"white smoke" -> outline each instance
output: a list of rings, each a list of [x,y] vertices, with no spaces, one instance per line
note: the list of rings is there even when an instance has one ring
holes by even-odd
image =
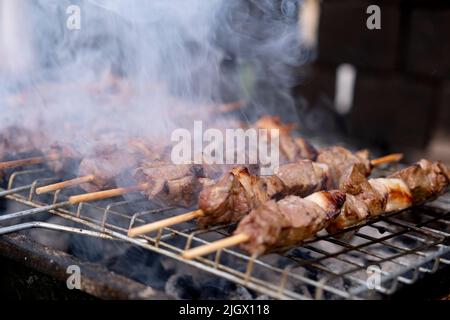
[[[0,39],[3,48],[0,52],[12,61],[7,67],[15,73],[3,71],[0,64],[0,102],[2,125],[13,124],[37,127],[55,139],[70,140],[85,146],[96,133],[113,129],[126,135],[163,136],[169,140],[171,130],[192,120],[183,114],[198,105],[214,105],[225,99],[230,101],[245,100],[250,107],[244,116],[257,116],[270,111],[292,115],[295,110],[290,90],[294,84],[291,69],[303,64],[306,56],[300,51],[297,24],[297,2],[293,0],[249,0],[245,1],[211,0],[19,0],[15,8],[8,7],[9,1],[1,0],[1,16],[7,15],[12,23],[6,28],[2,22],[2,36],[14,29],[15,36],[6,43]],[[81,25],[79,30],[68,29],[66,23],[68,17],[66,10],[69,5],[79,5],[81,15]]]
[[[98,133],[115,132],[123,139],[138,135],[157,143],[169,140],[174,128],[193,128],[194,120],[213,121],[222,128],[230,128],[229,119],[217,113],[198,112],[193,120],[189,113],[200,106],[212,106],[221,102],[244,101],[248,107],[242,111],[242,116],[250,121],[263,114],[274,113],[288,116],[290,121],[295,121],[295,106],[290,91],[297,81],[292,71],[303,64],[310,56],[301,50],[297,24],[297,0],[0,0],[0,130],[9,125],[22,126],[40,131],[58,142],[69,142],[85,153],[94,145]],[[105,247],[88,238],[72,241],[73,248],[88,255],[120,255],[122,251]],[[80,29],[67,29],[67,8],[73,4],[80,7]],[[126,270],[133,270],[134,265],[129,265]],[[108,242],[108,247],[118,245]]]

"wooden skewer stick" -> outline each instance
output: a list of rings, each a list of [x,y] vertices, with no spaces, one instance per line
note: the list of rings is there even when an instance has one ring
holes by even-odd
[[[182,257],[189,260],[194,259],[222,249],[234,246],[244,243],[250,240],[250,237],[246,234],[237,234],[211,243],[187,250],[182,253]]]
[[[135,237],[143,234],[152,232],[160,229],[165,227],[169,227],[181,223],[186,222],[190,220],[204,216],[203,210],[197,210],[190,212],[186,213],[173,217],[165,219],[145,225],[135,228],[131,229],[128,234],[131,237]],[[400,160],[404,155],[400,153],[395,153],[397,154],[392,154],[379,158],[371,160],[372,165],[376,166],[387,163],[392,162],[396,162]]]
[[[123,188],[119,188],[95,192],[78,195],[69,197],[70,204],[78,204],[82,202],[88,202],[105,199],[115,197],[134,192],[144,190],[148,188],[148,184],[141,184],[141,185]]]
[[[377,166],[388,163],[396,162],[400,161],[403,157],[403,154],[401,153],[394,153],[382,157],[371,160],[372,167],[373,166]]]
[[[194,211],[179,215],[148,224],[134,228],[129,230],[128,236],[133,237],[152,232],[160,229],[166,227],[170,226],[191,220],[197,218],[204,216],[203,210]]]
[[[69,180],[64,181],[57,183],[37,188],[36,191],[37,194],[41,194],[69,187],[91,182],[95,179],[95,175],[88,175],[86,176],[80,177]]]
[[[54,161],[59,159],[61,157],[57,154],[52,154],[48,156],[44,156],[32,157],[23,159],[15,160],[10,161],[0,162],[0,170],[2,170],[12,168],[37,164],[43,163],[49,161]]]

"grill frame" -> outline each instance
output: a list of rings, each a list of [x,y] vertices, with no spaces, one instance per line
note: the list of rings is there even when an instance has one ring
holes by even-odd
[[[71,255],[61,251],[46,247],[30,239],[25,235],[15,233],[0,237],[0,259],[2,275],[0,293],[9,298],[16,299],[33,299],[37,296],[41,299],[78,299],[89,300],[97,298],[109,300],[124,299],[146,300],[153,299],[170,299],[165,293],[147,285],[140,283],[111,271],[106,267],[102,265],[83,261]],[[67,281],[69,276],[68,267],[74,265],[79,267],[82,273],[80,290],[68,290]],[[8,280],[3,283],[4,278]]]
[[[293,249],[283,254],[269,255],[278,257],[276,263],[291,261],[285,265],[279,266],[267,261],[266,256],[262,257],[249,256],[235,249],[224,249],[217,253],[191,261],[183,259],[179,254],[185,249],[210,242],[208,237],[219,238],[227,235],[228,226],[219,226],[204,230],[191,227],[183,228],[177,227],[160,229],[155,236],[148,235],[132,238],[127,236],[128,229],[148,222],[147,217],[161,219],[173,214],[174,208],[152,209],[130,213],[128,205],[144,200],[116,200],[98,203],[81,203],[72,207],[67,201],[68,191],[56,190],[49,202],[41,202],[35,192],[37,187],[58,179],[52,177],[29,179],[31,175],[44,173],[46,169],[16,171],[9,177],[7,189],[0,189],[0,197],[26,205],[31,209],[7,215],[0,216],[0,224],[10,219],[36,215],[45,211],[75,223],[80,227],[70,227],[44,223],[37,220],[33,222],[14,224],[0,228],[0,235],[32,228],[43,228],[123,241],[144,248],[247,287],[275,299],[358,299],[377,298],[395,293],[399,288],[399,284],[412,285],[425,274],[434,273],[443,265],[450,265],[450,248],[447,243],[450,238],[450,193],[445,194],[433,203],[425,206],[382,216],[363,225],[345,231],[345,233],[355,232],[355,238],[365,238],[366,242],[356,246],[344,240],[327,235],[321,235],[304,243],[295,250],[307,250],[321,256],[311,261],[307,261],[292,254]],[[353,276],[367,271],[367,265],[355,262],[349,258],[356,254],[378,259],[378,264],[392,264],[399,267],[391,271],[380,271],[380,285],[373,290],[369,289],[364,279]],[[353,270],[341,273],[334,272],[319,262],[330,259],[355,266]],[[424,244],[416,248],[394,247],[389,241],[397,237],[411,237]],[[401,252],[386,258],[378,255],[368,248],[379,244]],[[426,222],[415,223],[402,219],[402,215],[425,216],[424,212],[438,214]],[[377,238],[362,232],[363,228],[380,229],[384,228],[388,235]],[[326,252],[318,244],[322,242],[341,247],[344,249],[335,253]],[[434,223],[442,223],[449,228],[448,232],[430,227]],[[418,256],[414,263],[407,263],[400,259],[410,255]],[[330,275],[327,277],[311,277],[311,269]],[[379,176],[385,175],[396,168],[375,172]],[[22,185],[16,182],[22,179],[33,183]],[[345,288],[346,283],[353,283],[351,288]],[[240,263],[238,268],[233,264]]]

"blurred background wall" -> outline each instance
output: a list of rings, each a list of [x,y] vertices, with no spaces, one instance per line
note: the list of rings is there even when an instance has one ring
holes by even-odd
[[[323,114],[333,114],[330,110],[335,108],[337,69],[344,64],[351,64],[356,72],[353,98],[350,111],[328,116],[338,120],[315,124],[317,128],[338,127],[337,130],[383,149],[403,151],[409,155],[409,160],[415,160],[420,156],[443,160],[450,163],[450,1],[420,0],[386,0],[382,1],[348,0],[322,0],[321,5],[321,13],[318,31],[318,45],[315,61],[309,65],[301,85],[295,88],[300,108],[304,110],[324,110]],[[366,13],[367,7],[374,4],[381,8],[381,30],[369,30],[365,25],[370,14]],[[304,121],[310,125],[312,121]]]

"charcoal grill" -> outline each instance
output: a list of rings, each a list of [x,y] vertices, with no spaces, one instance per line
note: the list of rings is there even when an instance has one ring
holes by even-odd
[[[44,176],[45,169],[15,171],[9,178],[7,186],[0,190],[0,195],[10,202],[26,205],[29,209],[0,216],[0,236],[33,228],[40,228],[72,233],[114,241],[120,241],[152,251],[197,269],[231,281],[272,298],[279,299],[367,299],[382,298],[393,294],[403,287],[411,285],[429,274],[433,274],[450,264],[450,247],[448,243],[450,232],[450,192],[423,206],[380,217],[359,227],[348,230],[339,235],[320,235],[298,247],[283,253],[272,254],[261,257],[249,256],[236,249],[224,249],[208,256],[191,261],[185,260],[180,255],[183,250],[207,243],[229,235],[230,225],[218,226],[205,230],[198,229],[194,222],[161,229],[154,234],[131,238],[127,236],[129,229],[183,212],[178,208],[154,208],[147,200],[138,198],[129,199],[123,198],[91,203],[70,204],[67,200],[76,190],[58,190],[50,195],[37,195],[35,191],[37,187],[53,182],[55,178]],[[67,225],[39,221],[39,215],[44,212],[63,218]],[[378,171],[374,175],[385,175],[398,167]],[[32,221],[12,223],[25,217]],[[373,286],[368,285],[367,278],[374,279]]]

